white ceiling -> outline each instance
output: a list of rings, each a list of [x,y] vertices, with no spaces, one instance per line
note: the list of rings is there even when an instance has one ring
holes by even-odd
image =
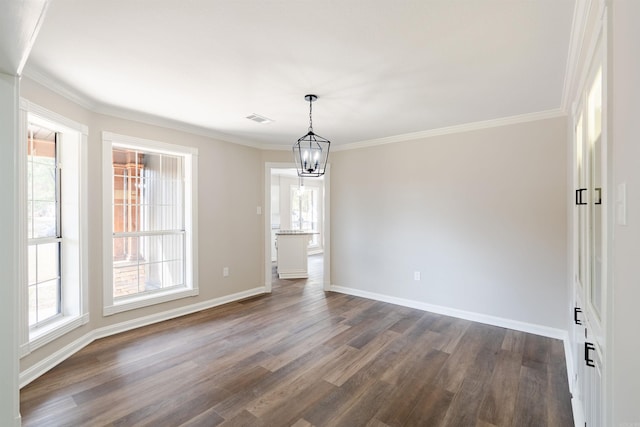
[[[24,71],[26,75],[41,81],[54,82],[100,111],[129,111],[172,120],[223,135],[226,140],[268,146],[290,146],[307,131],[309,110],[303,95],[314,92],[320,98],[313,105],[314,130],[337,146],[469,123],[561,109],[575,0],[308,0],[52,0]],[[271,118],[275,122],[261,125],[244,118],[253,113]]]

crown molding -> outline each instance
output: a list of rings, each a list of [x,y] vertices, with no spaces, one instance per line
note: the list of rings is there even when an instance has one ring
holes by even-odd
[[[565,112],[558,108],[556,109],[501,118],[468,123],[418,132],[404,134],[382,138],[352,143],[336,147],[333,151],[339,151],[363,148],[427,138],[438,136],[453,134],[498,127],[522,123],[566,116]]]
[[[96,113],[118,118],[170,129],[217,140],[258,149],[265,149],[264,144],[250,141],[207,128],[167,118],[132,110],[111,106],[101,104],[92,111]]]
[[[22,76],[26,77],[67,99],[77,104],[86,109],[93,111],[97,108],[98,103],[87,95],[78,91],[78,90],[67,85],[52,77],[37,67],[30,64],[23,72]]]
[[[37,67],[31,66],[22,74],[26,77],[67,99],[94,113],[105,115],[126,120],[136,121],[145,124],[161,127],[227,142],[246,146],[259,149],[265,149],[264,144],[253,142],[224,133],[215,131],[211,129],[171,119],[102,103],[48,75]]]
[[[95,113],[170,129],[262,150],[283,151],[292,149],[290,145],[274,145],[245,140],[226,133],[218,132],[211,129],[141,112],[104,104],[90,98],[33,67],[29,67],[23,75],[77,104]],[[423,131],[361,141],[333,147],[332,151],[342,151],[389,144],[438,136],[472,131],[564,116],[568,113],[563,108],[500,118],[456,125]]]

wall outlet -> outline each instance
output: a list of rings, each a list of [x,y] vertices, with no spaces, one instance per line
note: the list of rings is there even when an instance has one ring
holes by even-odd
[[[414,274],[414,281],[420,281],[421,279],[421,273],[419,271],[415,271]]]
[[[228,267],[224,267],[223,270],[223,277],[228,277],[229,275],[229,269]]]
[[[257,215],[261,215],[262,213],[262,208],[261,206],[257,206],[257,207],[256,211]]]

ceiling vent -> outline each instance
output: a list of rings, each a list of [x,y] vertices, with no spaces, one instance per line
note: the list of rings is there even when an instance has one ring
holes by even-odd
[[[256,122],[262,124],[267,124],[272,122],[274,121],[270,119],[259,115],[254,113],[246,117],[248,119]]]

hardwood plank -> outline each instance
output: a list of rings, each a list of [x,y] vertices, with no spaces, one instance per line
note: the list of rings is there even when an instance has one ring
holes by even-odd
[[[345,383],[316,404],[314,407],[310,408],[303,414],[303,418],[316,426],[331,425],[331,420],[352,406],[369,387],[385,372],[387,368],[395,363],[404,348],[406,348],[407,342],[402,339],[397,339],[392,342],[374,359],[365,365],[354,375],[348,379]],[[353,352],[358,351],[351,347],[345,346]]]
[[[375,418],[391,426],[401,426],[406,424],[425,389],[430,389],[437,374],[449,357],[449,354],[436,350],[431,350],[416,357],[408,357],[396,364],[403,367],[400,369],[396,369],[391,378],[388,371],[382,377],[383,382],[389,380],[389,384],[394,386],[383,403],[376,412]]]
[[[526,366],[522,366],[520,375],[521,383],[518,392],[512,425],[527,427],[534,427],[542,425],[548,425],[548,407],[546,398],[547,384],[547,375],[546,370],[531,368]]]
[[[477,324],[472,324],[467,329],[462,338],[445,364],[440,372],[436,381],[437,386],[455,393],[459,390],[465,378],[468,374],[469,369],[473,364],[479,352],[484,348],[490,351],[497,351],[500,347],[504,338],[504,330],[500,328],[491,327],[487,325]],[[499,332],[502,331],[502,338]]]
[[[366,389],[366,391],[345,410],[340,413],[332,420],[331,424],[340,427],[344,427],[361,426],[366,424],[377,409],[385,400],[393,387],[389,384],[383,381],[376,381]]]
[[[191,418],[185,422],[179,425],[179,427],[215,427],[222,424],[226,421],[212,409],[207,410]]]
[[[444,420],[444,426],[459,426],[474,425],[477,421],[479,417],[480,405],[484,398],[489,385],[489,381],[495,366],[497,357],[494,349],[487,347],[481,347],[472,364],[467,368],[468,373],[465,377],[448,410]]]
[[[526,334],[523,352],[523,365],[525,366],[534,367],[541,364],[548,364],[549,359],[551,344],[553,340],[549,338],[531,334]]]
[[[254,414],[267,425],[274,426],[287,426],[292,424],[294,420],[299,419],[306,410],[335,390],[335,386],[322,380],[312,382],[306,381],[296,383],[292,389],[287,388],[287,393],[280,396],[280,399],[273,402],[270,407],[263,406]]]
[[[233,394],[227,399],[214,406],[217,412],[222,415],[225,419],[233,417],[245,409],[263,395],[296,378],[310,366],[322,358],[336,350],[322,346],[308,352],[301,357],[268,375],[249,389],[244,389],[240,392]]]
[[[508,351],[516,353],[523,353],[525,340],[527,334],[523,332],[511,330],[507,330],[505,336],[501,349]]]
[[[389,329],[396,332],[400,333],[404,333],[408,329],[414,326],[419,320],[423,316],[423,312],[417,310],[413,310],[400,317]]]
[[[275,356],[272,356],[267,360],[261,363],[261,366],[272,371],[277,370],[291,362],[306,353],[318,343],[335,336],[349,328],[347,325],[330,325],[317,333],[307,337],[299,342],[290,346],[287,350]]]
[[[247,411],[243,410],[234,417],[219,424],[220,427],[262,427],[266,425],[263,422]]]
[[[512,421],[519,384],[519,377],[522,361],[522,354],[504,350],[501,350],[498,355],[495,368],[489,384],[488,389],[480,407],[479,419],[496,426],[510,426]]]
[[[274,277],[272,294],[255,297],[97,340],[20,391],[23,426],[262,426],[322,426],[339,425],[381,427],[402,426],[572,426],[571,407],[562,341],[556,340],[370,300],[324,291],[319,277],[302,280],[280,280]],[[309,271],[322,274],[317,266]]]
[[[564,343],[560,340],[553,340],[551,345],[550,354],[550,362],[547,369],[549,374],[548,377],[547,394],[549,402],[548,407],[548,425],[561,427],[574,425],[571,403],[571,401],[565,397],[570,394],[566,368],[566,364],[564,352]]]
[[[351,358],[339,369],[337,368],[325,375],[324,379],[329,382],[335,385],[340,386],[364,366],[371,361],[391,342],[400,335],[394,331],[386,330],[371,341]]]
[[[435,427],[443,425],[444,419],[453,399],[455,395],[447,390],[436,387],[426,387],[418,394],[414,408],[406,420],[405,426],[410,427],[433,426]]]

